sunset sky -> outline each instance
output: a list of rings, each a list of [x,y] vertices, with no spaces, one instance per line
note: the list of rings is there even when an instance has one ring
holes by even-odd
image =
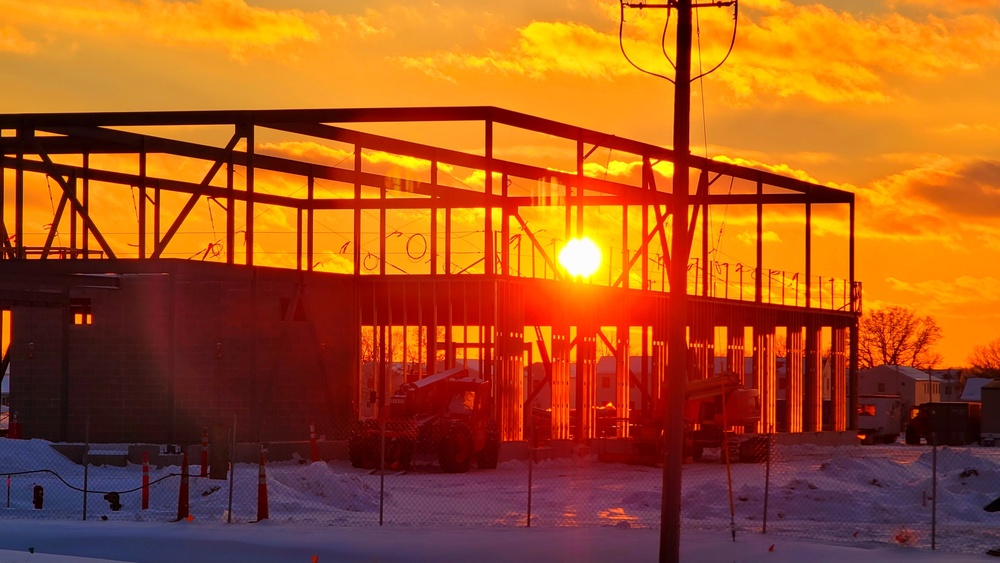
[[[492,105],[670,147],[672,85],[633,70],[618,48],[619,4],[605,0],[510,0],[505,2],[396,0],[93,0],[0,0],[0,113],[86,111]],[[826,1],[741,0],[733,54],[718,71],[692,86],[692,152],[765,168],[857,193],[857,278],[863,282],[865,308],[901,305],[935,318],[944,330],[942,367],[964,365],[972,347],[1000,337],[1000,103],[1000,0],[856,0]],[[658,51],[664,10],[626,10],[625,47],[636,62],[662,73],[672,72]],[[707,69],[724,56],[732,29],[732,8],[699,10],[694,65]]]

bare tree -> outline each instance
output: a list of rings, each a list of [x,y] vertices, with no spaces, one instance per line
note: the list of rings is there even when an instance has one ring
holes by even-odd
[[[373,362],[380,358],[391,363],[405,361],[409,370],[419,361],[425,364],[427,360],[428,338],[436,337],[438,342],[444,339],[445,327],[438,327],[435,336],[428,336],[427,329],[411,326],[404,332],[403,327],[397,326],[392,327],[390,331],[376,333],[375,327],[369,326],[361,326],[360,359],[362,364]],[[444,360],[444,350],[437,350],[435,361]]]
[[[859,366],[864,369],[882,365],[898,365],[909,366],[921,369],[930,369],[943,360],[941,354],[934,351],[933,346],[942,338],[942,331],[933,318],[929,316],[919,317],[911,310],[897,305],[885,309],[875,310],[861,317],[859,324]]]
[[[970,366],[971,375],[977,377],[1000,378],[1000,337],[984,345],[975,345],[968,359]]]

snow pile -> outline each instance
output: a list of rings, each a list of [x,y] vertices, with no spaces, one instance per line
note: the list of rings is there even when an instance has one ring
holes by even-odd
[[[278,497],[299,498],[303,500],[303,509],[309,503],[317,503],[340,510],[355,512],[368,512],[377,511],[379,506],[379,490],[356,474],[337,472],[331,465],[324,463],[314,463],[296,467],[292,471],[276,469],[272,464],[271,471],[274,476],[268,485]]]
[[[799,446],[776,449],[771,463],[737,463],[728,468],[718,461],[684,465],[682,489],[682,523],[686,533],[696,530],[730,533],[731,520],[739,534],[791,535],[842,542],[929,548],[933,511],[936,505],[936,547],[950,551],[979,552],[1000,543],[997,533],[1000,515],[983,512],[982,507],[1000,494],[1000,452],[982,448],[939,448],[936,455],[937,486],[932,479],[935,461],[931,448],[898,446],[838,447]],[[356,530],[377,528],[380,520],[393,529],[435,527],[470,530],[525,527],[530,517],[531,530],[570,527],[655,529],[659,527],[663,468],[601,463],[592,457],[575,457],[537,462],[509,461],[492,470],[449,476],[430,463],[405,473],[370,474],[343,461],[310,463],[272,462],[266,466],[271,526],[346,526]],[[57,472],[13,476],[8,509],[0,509],[0,519],[82,520],[84,471],[39,440],[0,440],[0,474],[45,469]],[[140,510],[141,465],[88,467],[87,521],[149,526],[166,524],[176,518],[180,467],[168,467],[151,470],[150,510]],[[229,482],[190,477],[190,510],[194,526],[223,525],[230,517],[236,525],[257,520],[258,465],[238,463],[234,469],[231,513],[229,503]],[[45,487],[45,509],[33,508],[31,490],[36,483]],[[121,491],[122,510],[114,511],[103,497],[105,491]],[[188,474],[197,475],[200,469],[194,464]]]

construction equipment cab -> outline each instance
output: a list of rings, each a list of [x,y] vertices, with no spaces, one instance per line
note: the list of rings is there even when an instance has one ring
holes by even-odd
[[[410,469],[414,456],[427,454],[435,457],[443,471],[453,473],[469,471],[474,460],[479,468],[491,469],[496,467],[499,455],[499,435],[492,413],[491,385],[488,381],[472,375],[464,368],[452,368],[416,381],[402,384],[391,398],[380,419],[367,419],[354,424],[347,444],[353,466],[368,469],[385,468]]]

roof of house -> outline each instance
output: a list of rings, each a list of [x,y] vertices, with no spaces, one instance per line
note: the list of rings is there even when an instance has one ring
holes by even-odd
[[[861,371],[861,375],[870,374],[874,375],[889,372],[895,373],[901,376],[907,377],[915,381],[928,381],[940,383],[944,381],[940,376],[930,374],[926,372],[910,366],[886,365],[883,365]]]
[[[613,374],[616,370],[616,358],[613,356],[603,356],[598,360],[595,371],[599,374]],[[640,374],[642,370],[642,356],[629,356],[629,368],[632,373],[636,374]],[[647,373],[653,373],[653,358],[647,355]]]
[[[966,382],[962,393],[960,397],[960,401],[981,402],[981,391],[983,387],[994,380],[987,378],[969,378]]]

